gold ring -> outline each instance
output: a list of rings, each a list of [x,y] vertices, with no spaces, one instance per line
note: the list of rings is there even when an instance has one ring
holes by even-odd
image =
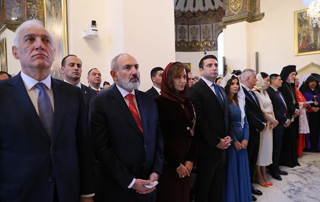
[[[186,175],[182,175],[182,178],[186,177],[184,176]]]

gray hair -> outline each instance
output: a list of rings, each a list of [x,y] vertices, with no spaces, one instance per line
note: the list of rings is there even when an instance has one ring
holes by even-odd
[[[29,20],[27,21],[26,21],[20,25],[17,29],[15,33],[14,40],[14,46],[17,47],[18,47],[18,43],[20,38],[21,38],[21,32],[25,29],[33,27],[41,28],[45,29],[44,25],[43,25],[42,21],[38,20]],[[55,44],[53,35],[47,30],[46,30],[49,34],[52,39],[52,43],[53,45]]]
[[[250,69],[246,69],[242,71],[241,77],[241,81],[244,81],[248,79],[246,78],[248,78],[253,75],[251,74],[256,72],[254,71],[256,70]]]
[[[112,59],[111,64],[111,69],[117,71],[118,71],[118,67],[119,69],[117,62],[118,58],[124,55],[130,55],[126,53],[121,53],[119,54]]]

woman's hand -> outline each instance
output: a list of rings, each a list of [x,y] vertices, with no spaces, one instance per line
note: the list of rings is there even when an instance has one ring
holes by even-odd
[[[242,149],[241,144],[237,141],[235,141],[234,144],[235,148],[236,146],[237,151],[241,150]]]
[[[190,173],[186,167],[182,164],[180,164],[180,165],[176,170],[180,178],[184,178],[186,176],[190,176]]]
[[[242,149],[246,149],[248,144],[248,140],[244,140],[246,139],[242,140],[241,145]]]

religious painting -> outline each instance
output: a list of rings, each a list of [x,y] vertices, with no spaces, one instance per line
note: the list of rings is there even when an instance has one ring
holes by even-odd
[[[300,56],[298,55],[316,54],[320,53],[320,46],[319,29],[318,25],[314,27],[312,25],[310,17],[307,16],[307,9],[303,9],[295,12],[295,38],[294,36],[295,44],[295,55]]]
[[[188,72],[192,72],[192,70],[191,63],[183,63],[187,68]]]
[[[0,70],[3,71],[8,72],[7,65],[7,54],[6,43],[6,39],[4,38],[3,37],[0,41],[0,66],[1,66]]]
[[[48,31],[53,34],[54,39],[55,43],[55,61],[54,61],[51,69],[51,73],[52,77],[60,79],[64,79],[62,73],[60,69],[60,62],[63,58],[64,56],[68,55],[68,44],[67,21],[67,9],[66,0],[44,0],[45,2],[45,26]]]

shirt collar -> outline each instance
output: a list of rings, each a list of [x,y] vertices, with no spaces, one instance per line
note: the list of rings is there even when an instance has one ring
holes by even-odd
[[[241,87],[242,86],[249,92],[251,89],[246,86],[245,85],[241,83]]]
[[[79,80],[78,84],[74,85],[80,88],[81,90],[81,82]],[[64,82],[68,83],[72,85],[74,84],[72,84],[64,79]]]
[[[162,90],[153,85],[153,89],[154,87],[156,91],[160,94],[161,91]]]
[[[116,86],[120,92],[122,96],[123,97],[124,97],[128,94],[132,94],[135,95],[135,90],[133,89],[131,93],[130,93],[116,84]]]
[[[203,81],[210,87],[213,85],[211,84],[215,84],[214,83],[208,80],[203,77],[200,78],[204,80]]]
[[[48,89],[51,89],[51,75],[49,74],[44,80],[40,81],[36,80],[33,78],[27,75],[21,71],[21,77],[27,88],[27,90],[31,90],[36,84],[40,82],[45,84]]]

